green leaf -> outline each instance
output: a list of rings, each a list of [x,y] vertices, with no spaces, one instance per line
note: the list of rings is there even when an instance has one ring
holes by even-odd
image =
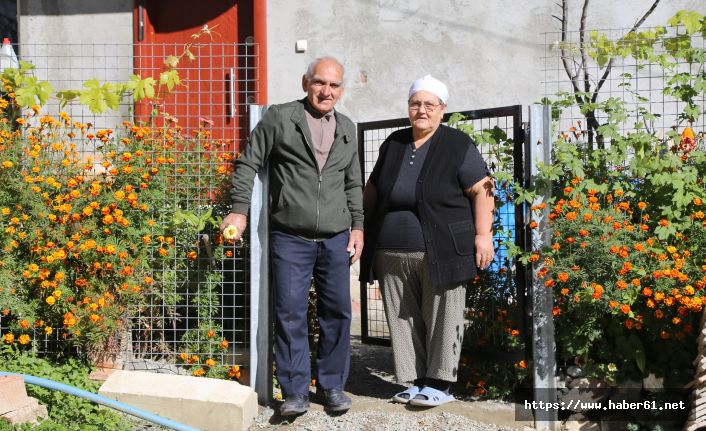
[[[63,109],[68,103],[77,98],[80,97],[81,92],[76,90],[66,90],[55,93],[57,97],[60,101],[60,109]]]
[[[668,24],[672,26],[683,25],[685,27],[687,34],[691,35],[693,33],[700,30],[702,25],[701,20],[705,17],[697,12],[684,10],[679,10],[673,17],[668,20]]]
[[[28,107],[38,103],[40,105],[44,105],[53,91],[51,84],[45,81],[39,81],[35,76],[25,76],[21,78],[21,86],[15,90],[16,99],[19,104],[24,107]]]
[[[133,92],[136,101],[143,100],[141,99],[147,98],[151,99],[154,98],[155,92],[154,88],[156,81],[152,77],[148,77],[143,79],[138,75],[130,75],[129,87]]]
[[[167,89],[171,92],[174,86],[181,84],[180,78],[178,72],[175,70],[168,70],[160,73],[160,80],[159,78],[160,85],[166,85]]]
[[[94,113],[102,113],[109,109],[117,109],[120,102],[121,94],[116,90],[116,86],[107,82],[101,86],[98,80],[92,79],[85,82],[84,85],[85,89],[81,91],[80,98],[81,103],[85,105]]]

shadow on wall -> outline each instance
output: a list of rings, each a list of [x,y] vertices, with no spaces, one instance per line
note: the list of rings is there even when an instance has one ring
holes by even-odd
[[[76,15],[85,14],[89,15],[107,13],[118,13],[131,12],[133,8],[140,0],[135,1],[131,0],[113,0],[109,1],[91,0],[74,0],[70,1],[50,0],[20,0],[19,2],[21,15],[37,16],[56,15]],[[16,8],[18,2],[14,0],[2,0],[2,3],[15,3],[15,16],[17,11]]]
[[[13,44],[17,44],[18,40],[17,11],[17,1],[13,0],[0,0],[0,28],[2,32],[0,38],[9,38]]]

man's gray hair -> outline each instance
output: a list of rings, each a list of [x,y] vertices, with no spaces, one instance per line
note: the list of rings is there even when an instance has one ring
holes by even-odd
[[[321,63],[325,61],[330,61],[335,63],[341,68],[342,72],[342,76],[345,76],[345,69],[343,65],[334,57],[330,56],[323,56],[315,59],[309,63],[305,76],[306,79],[311,79],[314,77],[314,73],[317,66]]]

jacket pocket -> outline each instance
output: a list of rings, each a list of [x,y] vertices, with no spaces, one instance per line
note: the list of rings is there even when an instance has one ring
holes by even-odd
[[[284,195],[285,190],[284,184],[271,195],[270,210],[273,213],[277,212],[287,206],[287,201]]]
[[[457,254],[464,256],[471,255],[474,253],[475,245],[474,246],[475,232],[475,228],[472,220],[463,220],[457,222],[449,223],[448,225],[454,245]]]

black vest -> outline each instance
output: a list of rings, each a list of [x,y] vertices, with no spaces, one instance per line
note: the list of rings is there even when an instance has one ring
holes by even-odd
[[[432,281],[438,285],[459,283],[470,280],[476,275],[475,256],[475,228],[471,200],[463,193],[457,176],[469,146],[474,144],[467,134],[441,124],[428,143],[430,147],[416,184],[417,214],[421,223]],[[372,272],[373,255],[377,246],[377,239],[388,204],[388,198],[396,181],[407,145],[413,141],[412,128],[395,131],[381,145],[379,155],[382,165],[376,184],[377,200],[374,209],[367,208],[365,216],[365,245],[361,259],[361,281],[370,282],[377,278]]]

